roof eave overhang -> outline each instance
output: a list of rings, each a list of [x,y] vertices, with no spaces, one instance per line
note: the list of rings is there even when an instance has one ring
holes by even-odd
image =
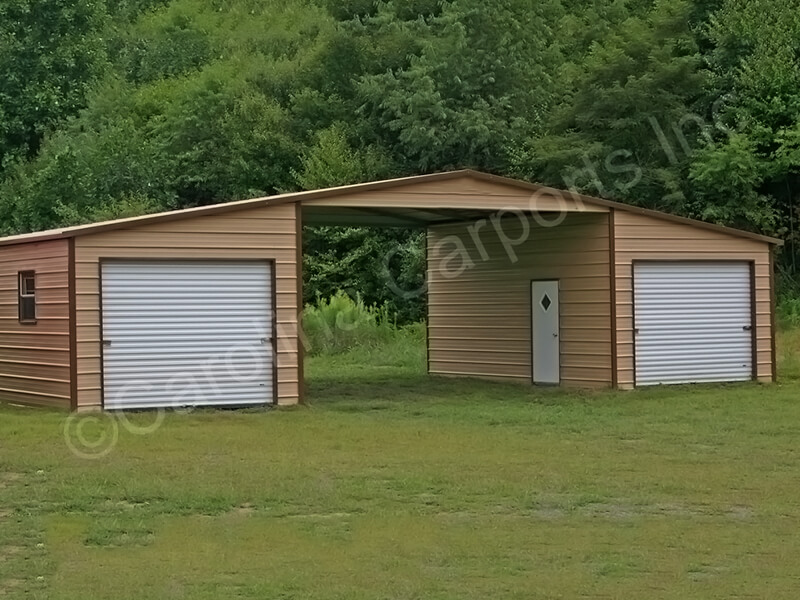
[[[202,216],[211,216],[234,211],[321,199],[341,196],[356,192],[361,193],[376,190],[405,187],[417,183],[455,179],[465,177],[502,184],[533,192],[546,192],[550,194],[568,194],[570,198],[586,204],[635,213],[715,231],[736,237],[745,238],[780,246],[785,243],[780,239],[639,207],[522,181],[472,170],[460,170],[433,174],[415,176],[315,190],[290,193],[201,207],[85,225],[38,233],[26,234],[0,239],[0,246],[42,242],[75,237],[134,227],[145,224],[170,221]]]

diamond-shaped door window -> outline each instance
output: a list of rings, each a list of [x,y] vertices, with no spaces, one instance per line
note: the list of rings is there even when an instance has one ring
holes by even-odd
[[[541,305],[545,311],[547,311],[553,302],[551,300],[547,294],[545,294],[540,302]]]

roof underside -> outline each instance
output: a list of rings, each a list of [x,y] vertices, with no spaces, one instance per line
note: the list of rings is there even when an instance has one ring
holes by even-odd
[[[185,219],[290,203],[301,203],[304,225],[415,227],[474,220],[513,211],[535,212],[544,214],[570,212],[606,213],[613,209],[639,213],[768,243],[782,244],[781,240],[609,201],[474,171],[467,170],[410,177],[240,201],[20,235],[0,239],[0,246],[67,238],[120,229],[127,229],[156,222]]]
[[[303,205],[303,224],[309,226],[358,226],[381,227],[422,228],[430,226],[458,222],[472,221],[489,217],[496,211],[486,210],[470,210],[443,208],[426,210],[422,209],[413,209],[391,208],[307,206]]]

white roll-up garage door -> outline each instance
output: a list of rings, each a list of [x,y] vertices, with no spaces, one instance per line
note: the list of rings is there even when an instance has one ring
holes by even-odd
[[[105,409],[118,409],[196,406],[234,406],[272,403],[274,398],[272,275],[268,262],[180,261],[115,261],[102,263],[103,388]]]
[[[739,381],[752,379],[752,330],[751,267],[747,262],[643,262],[634,264],[635,348],[636,385]]]

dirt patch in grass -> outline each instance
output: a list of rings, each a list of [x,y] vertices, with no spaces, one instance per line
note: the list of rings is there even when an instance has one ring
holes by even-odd
[[[352,513],[337,512],[333,513],[320,513],[302,514],[288,515],[287,518],[292,519],[324,520],[342,519],[351,517]]]
[[[24,478],[24,474],[16,472],[2,472],[0,475],[0,489],[4,488],[10,485],[20,481]]]
[[[4,596],[17,591],[26,583],[25,580],[17,578],[6,578],[4,579],[0,579],[0,596]]]
[[[12,559],[24,553],[26,549],[22,546],[12,545],[7,545],[5,546],[0,546],[0,561],[4,561]]]
[[[249,503],[245,503],[233,509],[233,513],[237,515],[246,516],[252,515],[256,510],[256,509],[253,505]]]

